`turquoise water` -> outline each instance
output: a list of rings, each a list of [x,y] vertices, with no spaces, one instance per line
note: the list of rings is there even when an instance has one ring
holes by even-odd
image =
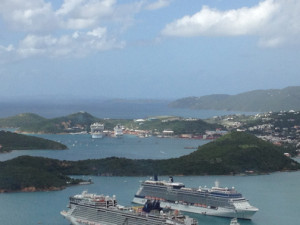
[[[50,225],[69,225],[68,221],[58,214],[61,210],[65,209],[68,202],[68,197],[86,190],[93,193],[102,193],[106,195],[116,195],[121,205],[130,205],[132,198],[140,184],[140,181],[148,177],[91,177],[95,184],[90,185],[74,186],[61,191],[28,193],[12,193],[0,195],[0,225],[33,225],[37,224]],[[285,173],[275,173],[270,175],[258,176],[198,176],[174,177],[175,181],[183,182],[188,186],[194,186],[205,185],[212,186],[217,179],[223,186],[235,186],[236,189],[242,192],[245,197],[249,199],[251,204],[259,208],[260,210],[251,221],[239,221],[241,225],[292,225],[299,224],[300,197],[299,193],[300,181],[300,172]],[[230,221],[226,218],[211,217],[202,215],[188,214],[198,219],[200,225],[229,225]],[[160,179],[167,179],[165,176]]]

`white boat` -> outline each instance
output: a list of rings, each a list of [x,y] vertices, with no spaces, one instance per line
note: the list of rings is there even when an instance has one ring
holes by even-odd
[[[105,124],[100,123],[96,122],[98,123],[94,123],[90,125],[91,132],[92,138],[101,138],[103,137],[104,125]]]
[[[230,224],[231,225],[240,225],[238,222],[237,218],[232,218]]]

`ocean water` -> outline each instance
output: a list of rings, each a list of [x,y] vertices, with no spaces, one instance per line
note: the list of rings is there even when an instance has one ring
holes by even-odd
[[[53,101],[49,102],[0,102],[0,118],[16,115],[20,113],[24,113],[29,112],[38,114],[47,118],[52,118],[64,116],[81,111],[85,111],[96,117],[101,118],[126,119],[131,119],[144,118],[154,116],[160,116],[164,115],[173,116],[180,116],[188,118],[190,117],[203,119],[212,117],[213,116],[218,116],[232,114],[241,114],[250,115],[255,113],[251,112],[222,111],[212,110],[202,110],[180,109],[172,108],[168,107],[168,102],[137,103],[121,103],[107,102],[95,101],[56,103]]]

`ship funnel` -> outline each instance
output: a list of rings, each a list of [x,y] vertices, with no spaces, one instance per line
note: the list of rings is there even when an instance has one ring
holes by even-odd
[[[215,182],[215,187],[219,188],[219,181],[217,179]]]
[[[154,181],[158,181],[158,176],[156,175],[154,175]]]
[[[169,182],[172,183],[173,183],[173,177],[171,175],[169,178]]]

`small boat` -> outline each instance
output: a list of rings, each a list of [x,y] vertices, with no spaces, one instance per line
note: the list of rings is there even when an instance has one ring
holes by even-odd
[[[197,147],[190,146],[186,146],[186,147],[183,148],[185,149],[197,149]]]
[[[231,225],[240,225],[238,222],[237,218],[232,218],[230,224]]]

